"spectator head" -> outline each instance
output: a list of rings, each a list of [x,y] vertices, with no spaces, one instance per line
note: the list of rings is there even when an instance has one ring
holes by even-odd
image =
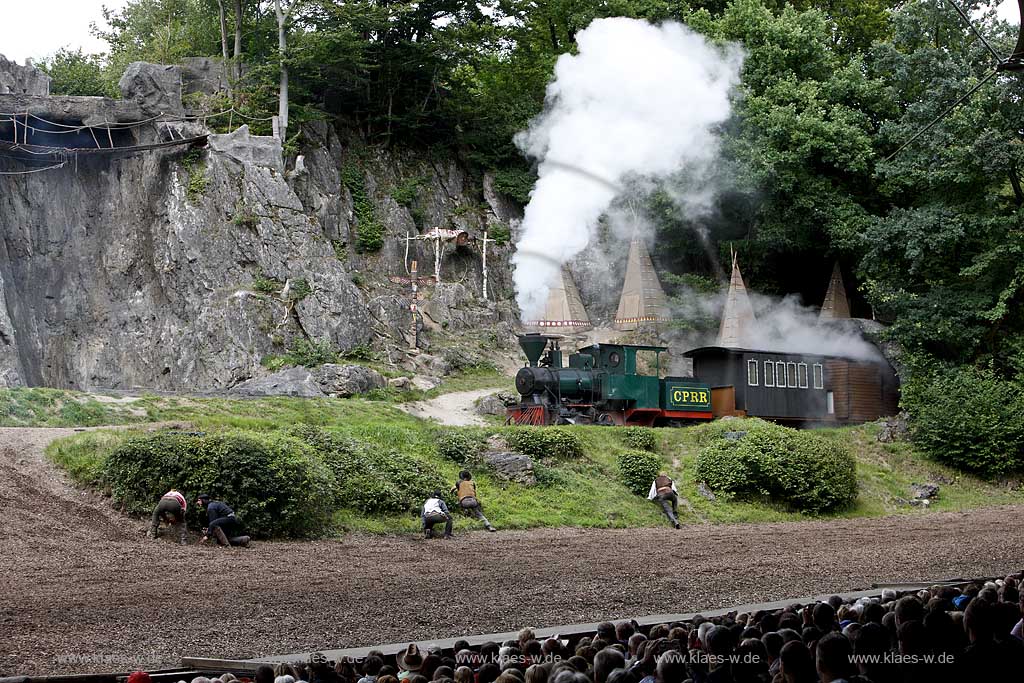
[[[479,665],[480,661],[479,655],[468,647],[455,650],[455,655],[456,665],[460,667],[463,666],[474,668]]]
[[[589,663],[583,656],[575,655],[568,659],[569,664],[579,673],[586,673],[589,668]]]
[[[435,668],[431,681],[438,681],[444,679],[454,679],[454,672],[449,666],[439,666]]]
[[[899,652],[904,655],[914,655],[923,654],[928,651],[928,643],[925,629],[922,622],[918,621],[909,621],[901,623],[898,629]]]
[[[813,660],[807,647],[801,642],[793,641],[785,644],[780,653],[781,666],[780,671],[786,683],[816,683],[817,676]]]
[[[149,673],[144,671],[136,671],[131,673],[128,677],[128,683],[151,683],[151,677]]]
[[[881,600],[882,604],[890,602],[895,601],[897,597],[897,592],[893,589],[884,589],[881,594]]]
[[[492,661],[487,661],[481,665],[478,674],[478,683],[492,683],[497,679],[501,672],[497,664]]]
[[[881,625],[885,612],[885,611],[881,604],[877,602],[871,602],[864,605],[860,617],[860,623],[864,624],[871,623],[875,623]]]
[[[625,667],[625,659],[622,653],[616,649],[608,648],[604,648],[595,656],[593,670],[593,675],[594,683],[606,683],[608,677],[613,670]]]
[[[994,624],[993,605],[984,599],[975,599],[970,602],[963,616],[963,623],[969,639],[972,643],[992,641],[994,634]]]
[[[814,626],[809,626],[802,629],[801,638],[805,645],[810,646],[822,637],[823,633],[821,630]]]
[[[669,629],[668,624],[659,624],[652,627],[649,632],[648,637],[650,640],[654,640],[665,637],[667,636]],[[699,624],[698,617],[694,617],[693,623],[696,627]]]
[[[635,629],[632,623],[627,621],[622,621],[615,625],[616,641],[623,643],[627,643],[631,636],[635,633]]]
[[[614,624],[606,621],[598,624],[596,630],[596,637],[601,639],[606,643],[610,643],[616,641],[616,630]]]
[[[779,656],[781,649],[785,642],[782,635],[776,632],[769,632],[764,635],[761,640],[765,648],[767,657],[770,663],[775,661]]]
[[[548,670],[544,665],[534,664],[527,668],[524,678],[525,683],[547,683],[548,675]],[[470,672],[470,680],[466,683],[472,683],[472,672]]]
[[[798,630],[803,628],[803,622],[799,616],[792,612],[786,612],[778,619],[778,629],[781,630],[785,629]]]
[[[822,634],[827,633],[836,629],[836,611],[829,602],[815,604],[812,613],[812,623]]]
[[[275,676],[273,668],[267,665],[263,665],[257,668],[254,678],[255,683],[274,683]]]
[[[736,649],[737,660],[733,667],[733,677],[736,683],[753,683],[765,680],[769,670],[769,661],[766,646],[759,638],[745,638]]]
[[[837,613],[839,609],[844,603],[843,598],[837,595],[833,595],[828,598],[827,602],[832,608]]]
[[[542,643],[538,640],[534,639],[526,642],[522,648],[525,655],[532,659],[539,659],[542,655]]]
[[[608,675],[607,683],[637,683],[636,679],[630,671],[625,669],[615,669]]]
[[[473,683],[474,679],[473,670],[467,666],[459,666],[454,673],[454,679],[455,683]],[[544,683],[544,681],[535,681],[534,683]]]
[[[421,674],[411,674],[406,680],[405,678],[405,683],[431,683],[426,677]]]
[[[378,683],[398,683],[397,677],[390,675],[383,675],[378,678]],[[405,680],[411,682],[413,677],[410,677]],[[425,677],[420,677],[422,678],[426,681]]]
[[[887,612],[883,617],[881,625],[887,630],[889,636],[890,642],[895,643],[897,640],[897,621],[895,612]]]
[[[531,640],[535,640],[536,636],[534,632],[531,628],[524,628],[519,631],[517,640],[520,648],[527,642]]]
[[[715,626],[712,622],[706,621],[698,626],[698,638],[702,646],[707,647],[707,635],[710,630]]]
[[[687,673],[685,660],[681,653],[675,650],[671,650],[666,652],[659,658],[656,669],[656,679],[657,683],[681,683],[687,678]]]
[[[1021,595],[1015,582],[1012,584],[1007,581],[1000,590],[999,597],[1001,602],[1015,603],[1019,602]]]
[[[852,669],[852,659],[853,649],[849,640],[841,634],[833,632],[824,635],[817,643],[816,658],[816,669],[823,683],[830,683],[835,680],[847,678],[855,673]]]
[[[443,665],[440,656],[433,654],[429,654],[422,658],[418,672],[428,678],[428,680],[435,680],[434,674],[437,669]],[[408,660],[403,668],[409,667]]]
[[[908,596],[901,597],[897,602],[894,610],[897,628],[904,623],[911,621],[921,621],[924,616],[924,607],[920,600],[915,596]]]
[[[708,653],[716,657],[728,658],[735,646],[735,641],[731,629],[723,626],[715,626],[706,634],[706,645]]]
[[[370,676],[377,676],[384,664],[384,663],[381,657],[371,654],[362,662],[362,670],[365,675]]]
[[[378,675],[381,677],[388,676],[397,677],[398,671],[396,667],[388,664],[385,664],[380,670]],[[301,678],[296,680],[302,680]]]
[[[979,592],[978,597],[979,599],[984,600],[992,604],[998,602],[998,590],[994,587],[987,587]]]
[[[647,637],[641,633],[635,633],[629,637],[628,644],[628,650],[631,657],[636,657],[639,648],[641,643],[647,640]]]
[[[1018,605],[1005,602],[997,602],[993,607],[993,625],[995,640],[1002,641],[1009,637],[1012,630],[1021,617]]]
[[[802,642],[802,639],[800,633],[794,629],[781,629],[778,633],[783,639],[783,644],[788,642],[795,641]]]
[[[845,636],[852,641],[857,635],[861,629],[863,625],[858,622],[851,622],[844,627],[841,632]]]

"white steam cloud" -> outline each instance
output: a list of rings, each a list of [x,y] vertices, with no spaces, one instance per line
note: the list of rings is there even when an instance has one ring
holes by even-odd
[[[613,18],[596,20],[577,35],[578,55],[563,54],[556,63],[554,78],[548,86],[546,108],[515,141],[526,154],[538,160],[538,180],[526,210],[514,260],[517,301],[524,321],[541,317],[549,289],[561,266],[589,245],[598,222],[619,193],[619,185],[631,177],[663,178],[683,170],[701,178],[717,158],[720,143],[715,129],[730,116],[730,92],[738,81],[743,54],[737,45],[715,46],[683,25],[668,22],[657,27],[639,19]]]

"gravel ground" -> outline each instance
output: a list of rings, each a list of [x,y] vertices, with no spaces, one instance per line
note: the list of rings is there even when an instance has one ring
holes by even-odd
[[[475,412],[474,407],[475,401],[498,391],[495,387],[476,390],[446,393],[430,400],[399,404],[395,406],[419,418],[434,420],[444,425],[457,426],[477,426],[486,424],[482,417]]]
[[[633,530],[554,530],[464,534],[451,541],[401,537],[352,536],[336,541],[305,543],[256,543],[249,550],[176,545],[144,538],[144,522],[122,518],[95,496],[75,490],[41,456],[44,444],[71,430],[0,430],[0,675],[78,673],[176,666],[182,656],[250,657],[460,635],[704,609],[869,587],[874,583],[1004,574],[1024,564],[1024,507],[991,508],[964,513],[940,513],[873,519]],[[455,598],[475,608],[452,609]]]

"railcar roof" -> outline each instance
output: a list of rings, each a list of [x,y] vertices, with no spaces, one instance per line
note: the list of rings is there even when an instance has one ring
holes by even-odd
[[[824,358],[831,358],[847,360],[859,360],[856,356],[848,355],[825,354],[819,353],[786,351],[770,349],[757,349],[717,346],[706,346],[685,351],[683,356],[690,357],[707,352],[724,352],[734,354],[752,353],[769,354],[784,356],[794,356]]]

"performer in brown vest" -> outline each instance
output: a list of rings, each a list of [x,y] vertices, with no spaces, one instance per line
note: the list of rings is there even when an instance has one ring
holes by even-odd
[[[657,500],[661,506],[666,516],[676,529],[681,528],[677,516],[678,495],[675,482],[662,471],[653,481],[648,496],[648,500]]]
[[[491,532],[496,531],[484,515],[482,511],[482,507],[477,497],[475,482],[471,479],[471,474],[467,469],[460,472],[458,483],[451,489],[457,496],[459,503],[459,507],[465,512],[474,516],[484,523],[486,529]]]

